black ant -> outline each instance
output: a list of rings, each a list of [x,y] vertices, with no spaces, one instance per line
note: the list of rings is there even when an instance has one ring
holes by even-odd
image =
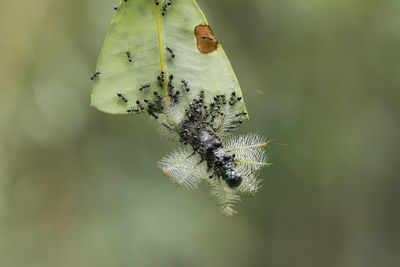
[[[143,105],[141,104],[139,100],[137,100],[136,103],[138,106],[140,110],[144,110],[145,109]]]
[[[96,72],[89,78],[92,80],[94,80],[100,73],[101,72]]]
[[[140,88],[139,87],[139,91],[142,91],[143,89],[150,88],[150,83],[149,83],[145,85]]]
[[[134,61],[133,60],[131,56],[131,54],[128,50],[126,53],[126,54],[128,58],[128,61],[130,62]]]
[[[160,87],[164,87],[163,86],[165,79],[165,74],[163,70],[158,77],[157,78],[157,79],[159,83]]]
[[[242,113],[238,113],[234,116],[236,117],[245,116],[249,114],[246,112],[240,112]]]
[[[242,97],[240,96],[241,97],[236,97],[236,92],[232,92],[230,99],[229,104],[232,106],[238,102],[241,101]]]
[[[172,48],[168,47],[166,47],[167,50],[170,54],[172,58],[176,58],[174,57],[176,56]]]
[[[190,91],[189,85],[188,87],[188,82],[184,80],[181,80],[182,83],[187,93],[188,92]]]
[[[134,108],[127,110],[128,113],[135,114],[136,112],[136,114],[140,112],[140,110],[138,109],[132,109]]]
[[[165,16],[167,12],[167,8],[172,5],[172,0],[168,0],[164,1],[164,3],[162,7],[162,16]]]
[[[121,93],[117,93],[117,95],[123,102],[127,103],[128,101]]]

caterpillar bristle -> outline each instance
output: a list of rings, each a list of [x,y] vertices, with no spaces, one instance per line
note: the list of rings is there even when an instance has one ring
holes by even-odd
[[[236,191],[232,189],[225,185],[226,184],[221,181],[221,179],[217,179],[217,180],[210,184],[210,191],[211,195],[215,197],[220,205],[219,211],[227,217],[230,217],[238,213],[237,212],[237,211],[233,209],[234,205],[238,202],[240,201],[240,197],[238,196]]]
[[[191,189],[197,188],[201,181],[203,176],[207,169],[204,162],[199,159],[199,156],[189,151],[187,148],[181,147],[164,157],[159,163],[160,168],[163,170],[164,174],[168,175],[172,178],[173,182]]]
[[[254,172],[255,171],[250,171],[247,169],[243,169],[239,167],[238,168],[238,169],[242,174],[243,179],[242,183],[238,189],[241,193],[254,195],[261,188],[262,180],[258,179],[258,173]]]

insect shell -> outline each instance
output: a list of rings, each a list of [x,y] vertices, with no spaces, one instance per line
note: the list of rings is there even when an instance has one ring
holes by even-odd
[[[205,91],[201,91],[199,96],[193,99],[182,114],[175,110],[173,106],[166,104],[166,108],[157,116],[162,132],[179,143],[178,149],[163,158],[159,163],[160,168],[177,184],[189,188],[196,188],[202,183],[206,183],[211,187],[211,191],[221,204],[221,212],[229,217],[237,213],[232,207],[241,199],[237,193],[256,193],[260,186],[260,182],[257,178],[258,171],[263,167],[268,165],[264,150],[268,142],[257,135],[252,134],[236,137],[228,137],[229,132],[241,125],[247,113],[240,110],[241,97],[233,93],[227,97],[223,95],[217,95],[208,99],[212,101],[206,101]]]

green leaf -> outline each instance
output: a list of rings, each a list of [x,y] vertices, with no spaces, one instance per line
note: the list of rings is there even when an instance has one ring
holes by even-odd
[[[172,0],[169,6],[167,0],[156,5],[154,0],[122,0],[116,10],[110,26],[98,61],[96,70],[99,74],[93,76],[93,84],[91,105],[102,111],[113,114],[127,114],[127,110],[136,106],[136,100],[154,99],[154,90],[164,97],[169,104],[168,87],[167,83],[169,75],[173,74],[173,84],[176,90],[181,91],[180,99],[175,108],[183,110],[192,99],[198,96],[201,90],[205,91],[206,101],[218,94],[225,94],[229,97],[233,91],[238,96],[242,96],[239,84],[228,59],[222,47],[213,34],[202,11],[194,0]],[[166,81],[160,85],[157,79],[161,72],[165,73]],[[246,112],[244,102],[241,101],[238,111]],[[186,92],[182,80],[187,82],[191,92]],[[150,85],[150,87],[139,90],[142,86]],[[117,94],[121,94],[120,98]]]

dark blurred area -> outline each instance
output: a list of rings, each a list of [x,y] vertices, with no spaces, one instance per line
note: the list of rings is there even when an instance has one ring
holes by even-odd
[[[157,160],[174,148],[157,133],[147,117],[111,116],[89,107],[91,83],[89,78],[94,69],[116,1],[95,1],[85,0],[55,1],[1,0],[0,8],[0,267],[38,266],[43,267],[97,266],[264,266],[353,267],[400,266],[399,161],[397,156],[400,146],[400,0],[350,0],[280,0],[202,0],[198,1],[227,53],[241,84],[251,118],[237,133],[255,132],[275,140],[270,151],[273,166],[262,171],[264,186],[256,196],[245,197],[237,207],[239,214],[229,220],[217,213],[217,205],[205,186],[193,191],[177,189],[157,167]]]

